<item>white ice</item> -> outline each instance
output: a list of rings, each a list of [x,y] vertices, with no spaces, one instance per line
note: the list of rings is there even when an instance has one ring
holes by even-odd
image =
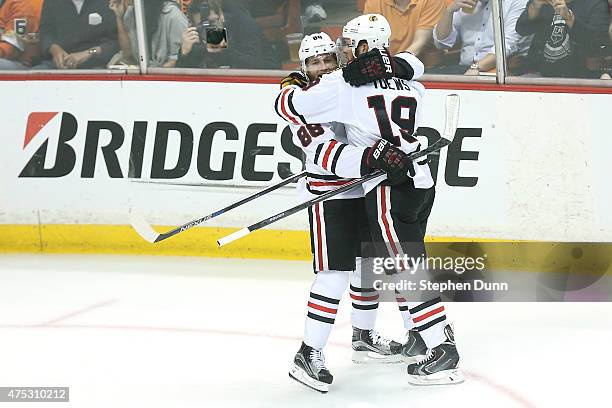
[[[49,406],[94,407],[344,407],[363,408],[386,407],[551,407],[610,406],[609,399],[612,335],[612,303],[496,303],[448,304],[448,316],[454,322],[466,383],[452,386],[415,387],[407,384],[404,365],[356,366],[350,361],[350,303],[345,296],[326,353],[328,366],[336,378],[329,393],[323,396],[289,379],[286,371],[300,344],[307,297],[312,275],[308,262],[162,257],[0,255],[0,386],[70,386],[70,403]],[[403,333],[397,305],[385,304],[379,310],[378,329],[400,340]],[[20,403],[19,407],[44,407],[44,403]]]

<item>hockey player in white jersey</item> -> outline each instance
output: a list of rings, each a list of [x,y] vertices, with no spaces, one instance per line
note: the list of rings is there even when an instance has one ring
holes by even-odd
[[[402,362],[403,344],[381,337],[374,329],[379,295],[371,288],[363,288],[358,284],[361,280],[355,260],[359,253],[361,243],[370,240],[362,188],[357,188],[309,208],[309,216],[314,270],[317,274],[310,291],[303,343],[296,355],[290,371],[291,377],[319,391],[326,392],[333,378],[325,366],[323,351],[332,327],[340,299],[349,283],[352,306],[351,320],[353,327],[353,361],[358,363],[375,362]],[[282,91],[276,104],[280,116],[290,121],[295,144],[302,147],[305,154],[306,179],[300,180],[300,195],[306,200],[342,185],[361,174],[361,159],[364,153],[364,147],[348,146],[343,125],[336,123],[297,125],[290,119],[291,107],[283,112]],[[324,33],[317,33],[304,37],[299,53],[302,64],[302,73],[296,72],[282,80],[281,89],[291,84],[303,87],[338,68],[335,43]],[[357,86],[375,78],[390,77],[385,73],[383,55],[388,55],[385,50],[360,57],[359,64],[362,69],[358,72],[346,70],[344,77]],[[392,69],[399,76],[409,79],[422,74],[422,63],[416,58],[408,54],[394,59]],[[412,324],[406,305],[399,305],[407,324]],[[421,349],[421,355],[426,351],[423,342]]]
[[[283,112],[285,120],[300,126],[336,121],[344,123],[350,147],[361,148],[363,153],[358,161],[358,175],[355,167],[344,177],[359,177],[378,169],[384,170],[386,174],[364,185],[366,211],[372,240],[385,246],[392,257],[402,254],[402,242],[422,242],[435,194],[434,183],[426,160],[410,161],[406,155],[421,148],[420,143],[413,135],[420,122],[420,106],[426,89],[419,83],[398,78],[382,79],[361,87],[353,87],[345,82],[343,71],[336,71],[322,77],[303,88],[290,86],[283,89],[276,101],[277,111]],[[428,349],[426,357],[407,367],[409,381],[414,384],[439,384],[461,382],[463,377],[458,369],[459,358],[451,327],[447,325],[445,310],[438,296],[423,302],[408,302],[413,325],[408,344],[422,340]],[[343,33],[351,60],[373,50],[382,50],[387,45],[390,34],[389,24],[383,16],[372,14],[358,17],[345,25]],[[325,153],[332,153],[337,149],[335,145],[326,149]],[[408,301],[411,293],[402,293]]]

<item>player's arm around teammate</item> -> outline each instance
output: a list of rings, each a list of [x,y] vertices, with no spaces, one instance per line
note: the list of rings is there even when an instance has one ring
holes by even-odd
[[[346,124],[348,139],[352,145],[371,146],[367,156],[374,160],[366,161],[366,167],[381,168],[390,176],[403,173],[404,179],[395,187],[390,187],[388,182],[379,184],[366,194],[366,204],[372,239],[392,256],[403,254],[402,242],[423,242],[427,220],[433,204],[434,195],[433,182],[427,163],[419,164],[424,170],[419,176],[405,161],[405,153],[399,147],[413,151],[419,148],[419,143],[412,135],[418,124],[418,108],[425,89],[418,83],[403,84],[389,81],[367,86],[358,92],[346,85],[341,74],[334,72],[321,78],[319,82],[303,90],[296,88],[286,91],[284,102],[295,118],[303,124],[336,120]],[[445,309],[438,296],[423,302],[408,302],[415,332],[422,339],[429,350],[426,360],[408,366],[410,381],[417,384],[461,382],[462,378],[458,368],[459,356],[457,352],[451,327],[447,325]],[[390,29],[383,16],[375,15],[364,15],[348,23],[343,31],[353,59],[374,49],[380,49],[388,43]],[[406,298],[415,295],[407,292],[402,294]]]
[[[335,319],[338,302],[346,288],[346,278],[350,275],[352,308],[351,321],[353,328],[352,344],[354,363],[377,363],[402,362],[404,345],[383,337],[374,330],[378,304],[377,292],[362,287],[360,274],[356,264],[362,242],[370,241],[362,189],[358,188],[323,203],[319,203],[309,209],[309,217],[314,269],[317,274],[310,291],[303,343],[295,357],[290,372],[291,377],[317,390],[326,392],[333,378],[324,364],[323,350]],[[307,174],[305,187],[302,191],[306,199],[334,188],[364,174],[363,163],[371,149],[347,144],[345,135],[338,132],[344,128],[338,123],[304,124],[291,117],[291,107],[282,98],[286,87],[306,88],[312,85],[322,76],[336,70],[338,66],[335,45],[325,33],[317,33],[304,38],[300,50],[303,72],[293,72],[281,81],[281,91],[276,100],[276,109],[279,116],[291,124],[294,143],[304,149]],[[373,52],[362,56],[352,70],[343,70],[344,80],[355,87],[389,75],[382,70],[390,61],[386,50]],[[407,79],[422,75],[422,64],[416,59],[409,62],[398,57],[391,68]],[[412,323],[405,304],[399,304],[405,322]],[[412,56],[407,53],[407,60]]]
[[[352,305],[351,321],[353,328],[353,362],[400,362],[403,345],[381,336],[374,330],[378,302],[376,293],[361,293],[356,265],[361,243],[368,240],[369,236],[362,189],[358,188],[322,203],[318,203],[308,210],[315,279],[310,289],[303,341],[290,368],[290,377],[318,391],[327,392],[333,377],[325,365],[323,351],[334,322],[339,302],[347,286],[350,276]],[[308,124],[297,124],[289,118],[295,144],[303,148],[307,175],[302,195],[307,199],[335,188],[362,174],[360,163],[367,149],[348,145],[341,125],[336,123]],[[300,50],[300,58],[303,64],[302,71],[292,73],[281,81],[281,89],[291,86],[302,88],[338,68],[335,45],[325,33],[317,33],[304,38]],[[287,112],[278,111],[282,91],[276,103],[278,115],[287,120]],[[362,80],[359,72],[350,77],[357,82]],[[375,56],[369,61],[376,64]]]

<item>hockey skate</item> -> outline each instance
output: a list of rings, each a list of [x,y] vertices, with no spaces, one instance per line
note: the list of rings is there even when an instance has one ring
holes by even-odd
[[[329,385],[333,382],[333,377],[329,371],[325,366],[324,356],[321,350],[317,350],[303,343],[295,356],[292,366],[290,367],[289,376],[295,380],[313,389],[322,393],[327,393],[329,390]]]
[[[445,326],[445,333],[447,338],[444,342],[428,351],[426,356],[419,358],[419,362],[408,365],[407,370],[409,383],[415,385],[428,385],[457,384],[464,381],[463,375],[459,369],[459,355],[457,351],[451,325]]]
[[[353,350],[352,357],[352,361],[358,364],[381,363],[398,363],[402,362],[402,344],[380,336],[375,330],[364,330],[353,327],[352,346]]]
[[[427,354],[427,347],[424,341],[418,331],[414,330],[409,330],[406,337],[406,341],[403,346],[401,350],[402,357],[404,361],[408,364],[416,363],[418,360]]]

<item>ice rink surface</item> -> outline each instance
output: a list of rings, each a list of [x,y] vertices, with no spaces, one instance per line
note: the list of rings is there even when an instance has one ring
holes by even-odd
[[[612,364],[612,303],[480,303],[447,305],[448,315],[454,324],[466,382],[460,385],[416,387],[406,383],[405,365],[357,366],[350,361],[350,303],[345,295],[326,351],[327,365],[336,377],[328,395],[319,394],[289,379],[286,371],[300,344],[307,298],[312,276],[308,262],[156,257],[0,255],[0,386],[70,386],[70,404],[19,403],[19,407],[65,406],[80,407],[307,407],[312,408],[335,407],[369,408],[380,407],[525,407],[548,407],[611,406],[609,370]],[[404,337],[397,305],[385,304],[379,308],[378,329],[399,340]]]

